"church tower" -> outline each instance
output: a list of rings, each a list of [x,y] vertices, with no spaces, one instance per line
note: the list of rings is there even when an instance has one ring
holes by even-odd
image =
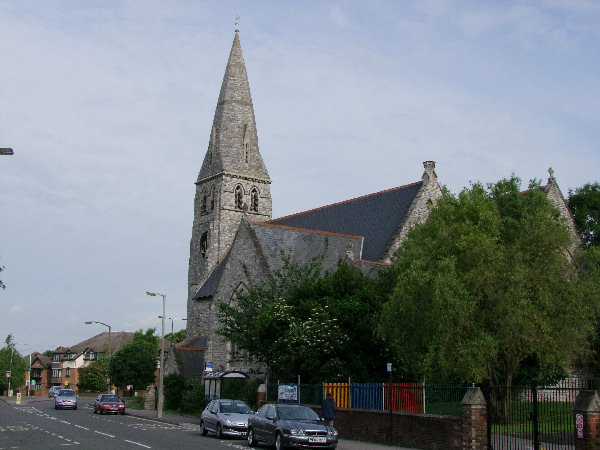
[[[265,221],[271,219],[272,209],[269,174],[260,154],[253,105],[238,31],[236,29],[217,104],[206,153],[197,180],[194,207],[194,217],[190,249],[188,280],[188,317],[197,317],[200,311],[194,311],[198,307],[193,297],[212,270],[226,255],[233,241],[241,220],[245,215],[249,221]],[[188,319],[188,338],[191,324]]]

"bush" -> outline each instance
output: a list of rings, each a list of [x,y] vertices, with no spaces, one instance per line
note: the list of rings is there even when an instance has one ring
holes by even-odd
[[[164,394],[165,408],[172,410],[180,410],[182,406],[182,401],[185,385],[185,380],[183,376],[179,374],[169,374],[164,377],[163,386],[164,384]]]
[[[183,412],[190,413],[194,413],[201,412],[204,407],[204,390],[205,390],[203,381],[199,379],[188,379],[185,383],[185,387],[182,395],[181,408]]]
[[[242,400],[256,410],[257,390],[262,381],[257,379],[253,380],[245,379],[222,378],[221,385],[220,397],[223,398]]]

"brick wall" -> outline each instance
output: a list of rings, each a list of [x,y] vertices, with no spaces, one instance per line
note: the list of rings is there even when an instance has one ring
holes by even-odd
[[[462,449],[463,436],[462,417],[405,413],[394,413],[392,415],[392,445],[437,450]],[[340,439],[346,439],[389,444],[390,416],[389,411],[336,408],[336,418],[334,424],[338,430]],[[310,405],[320,415],[320,405]]]

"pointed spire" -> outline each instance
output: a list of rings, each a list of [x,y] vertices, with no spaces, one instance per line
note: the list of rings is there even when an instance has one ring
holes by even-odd
[[[208,149],[197,181],[224,172],[240,174],[262,179],[269,180],[269,176],[259,151],[258,140],[253,106],[248,79],[239,36],[239,32],[236,28],[233,42],[222,83],[216,109]]]

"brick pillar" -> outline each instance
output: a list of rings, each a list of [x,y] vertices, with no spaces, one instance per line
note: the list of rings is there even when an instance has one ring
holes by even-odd
[[[261,407],[262,405],[266,403],[266,385],[264,384],[260,384],[257,390],[257,409]]]
[[[465,450],[469,449],[484,450],[488,450],[487,441],[487,417],[486,402],[481,389],[477,387],[473,387],[468,390],[462,401],[462,448]]]
[[[600,398],[595,390],[581,390],[577,397],[573,409],[573,419],[576,425],[575,436],[575,450],[590,450],[600,448]]]
[[[144,407],[145,410],[156,410],[156,402],[155,389],[154,385],[149,385],[146,390],[145,402]]]

